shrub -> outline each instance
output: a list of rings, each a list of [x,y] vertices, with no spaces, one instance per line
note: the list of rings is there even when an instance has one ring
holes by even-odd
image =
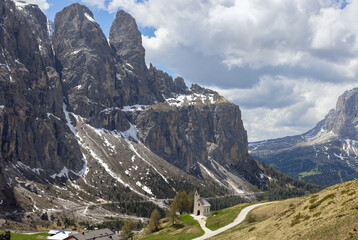
[[[247,217],[247,222],[250,223],[256,222],[256,218],[251,214],[250,213]]]
[[[311,210],[319,206],[326,200],[330,198],[334,198],[335,194],[333,193],[331,194],[329,194],[324,197],[320,200],[310,205],[309,208]]]

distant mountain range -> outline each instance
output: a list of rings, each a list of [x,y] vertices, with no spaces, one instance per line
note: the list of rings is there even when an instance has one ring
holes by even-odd
[[[336,104],[336,108],[330,111],[323,120],[318,123],[313,129],[301,135],[293,136],[250,143],[249,148],[250,153],[253,157],[274,167],[296,179],[302,179],[308,182],[326,186],[357,178],[358,164],[358,88],[354,88],[340,96]]]
[[[168,198],[172,198],[179,190],[191,191],[198,187],[202,195],[209,197],[236,195],[247,201],[262,199],[264,194],[271,192],[268,198],[278,198],[301,195],[317,190],[317,187],[293,180],[254,160],[248,153],[247,135],[242,123],[240,109],[215,92],[195,84],[188,88],[181,77],[174,79],[151,65],[148,69],[144,59],[145,50],[134,18],[124,11],[119,11],[111,27],[108,41],[95,20],[92,13],[85,5],[73,4],[56,14],[54,23],[50,22],[37,6],[20,1],[0,0],[0,137],[0,217],[9,217],[31,223],[41,219],[56,219],[57,215],[65,211],[75,212],[76,216],[86,218],[91,212],[93,219],[100,220],[116,211],[120,214],[136,214],[140,216],[148,216],[154,207],[166,207]]]

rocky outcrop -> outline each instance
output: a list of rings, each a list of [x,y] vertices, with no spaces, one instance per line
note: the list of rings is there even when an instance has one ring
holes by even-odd
[[[174,107],[164,103],[152,106],[147,110],[142,112],[136,119],[136,124],[139,131],[139,137],[154,153],[170,162],[176,166],[189,172],[196,176],[201,176],[200,168],[198,167],[198,163],[203,163],[210,169],[214,170],[211,159],[231,170],[236,170],[239,175],[249,178],[249,175],[254,176],[260,172],[254,160],[248,158],[247,147],[247,135],[242,123],[240,110],[238,106],[228,102],[221,102],[213,104],[202,103],[179,107]],[[197,94],[203,94],[204,92],[215,93],[212,91],[195,85],[192,90],[199,90]]]
[[[153,89],[152,79],[146,66],[144,57],[145,55],[145,51],[142,45],[142,41],[141,34],[133,17],[122,10],[118,11],[110,29],[109,40],[111,47],[114,49],[116,62],[117,71],[119,72],[122,85],[123,104],[125,105],[144,104],[149,105],[159,101],[160,102],[164,100],[157,90]]]
[[[60,12],[56,14],[55,21],[55,30],[52,36],[54,50],[56,54],[58,69],[60,73],[64,88],[64,93],[68,99],[69,106],[69,110],[84,117],[90,117],[97,114],[105,108],[122,104],[121,85],[112,55],[112,50],[109,46],[107,40],[100,27],[93,18],[93,13],[85,6],[78,4],[73,4],[65,8]]]
[[[331,110],[322,121],[321,121],[311,130],[301,135],[294,136],[252,143],[250,145],[251,154],[255,157],[262,161],[273,165],[283,172],[295,178],[300,178],[304,180],[325,186],[331,185],[343,181],[354,179],[358,170],[358,114],[358,87],[342,94],[337,101],[336,108]]]
[[[343,138],[346,138],[358,141],[358,88],[354,88],[353,90],[347,91],[342,95],[338,99],[335,109],[330,111],[323,121],[319,124],[323,129],[327,131],[331,131]]]
[[[133,68],[134,71],[141,73],[146,72],[147,70],[144,57],[145,57],[145,50],[142,44],[142,38],[141,33],[138,29],[135,19],[131,15],[124,11],[120,9],[117,13],[114,21],[111,26],[109,38],[110,44],[114,47],[116,54],[117,61],[130,64]]]
[[[67,128],[63,111],[62,88],[60,77],[56,71],[55,64],[51,43],[48,37],[46,17],[36,5],[28,5],[21,2],[0,1],[0,17],[1,21],[0,38],[0,130],[1,140],[0,144],[2,164],[2,173],[6,174],[0,178],[5,178],[10,187],[16,183],[14,176],[21,176],[34,169],[40,171],[44,178],[50,179],[50,175],[58,173],[65,168],[78,172],[83,166],[82,155],[74,135]]]
[[[173,78],[166,73],[156,68],[151,64],[150,63],[149,73],[152,79],[152,88],[158,90],[161,95],[161,96],[165,98],[169,98],[173,97],[178,94],[190,94],[189,88],[187,87],[183,78],[179,77],[176,77],[173,81]]]

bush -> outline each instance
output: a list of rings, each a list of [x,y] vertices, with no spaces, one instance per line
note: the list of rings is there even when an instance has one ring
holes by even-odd
[[[321,205],[321,203],[322,203],[326,200],[330,198],[334,198],[335,194],[333,193],[331,194],[326,195],[324,198],[323,198],[317,202],[316,202],[309,206],[310,211],[311,210]]]

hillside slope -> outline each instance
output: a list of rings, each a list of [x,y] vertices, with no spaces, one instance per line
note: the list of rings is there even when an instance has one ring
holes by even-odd
[[[270,165],[296,179],[302,179],[306,181],[324,186],[328,186],[334,184],[344,181],[355,179],[358,166],[358,87],[342,94],[337,101],[336,108],[332,110],[326,115],[325,119],[321,121],[311,130],[301,135],[250,143],[249,148],[250,154],[255,158]]]
[[[282,201],[259,207],[250,212],[245,222],[211,239],[303,239],[330,239],[345,240],[358,238],[358,180],[348,182],[330,187],[316,194]]]

